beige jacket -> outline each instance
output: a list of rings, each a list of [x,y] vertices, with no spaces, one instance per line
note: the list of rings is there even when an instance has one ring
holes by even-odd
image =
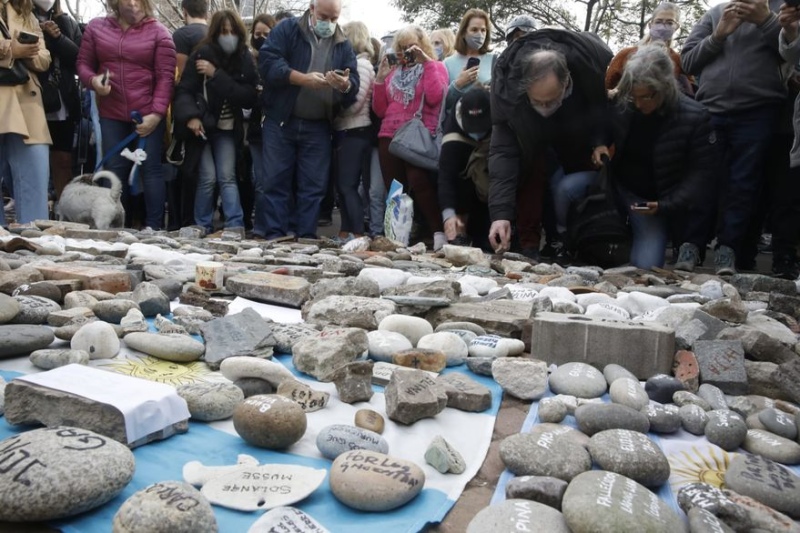
[[[51,140],[41,98],[39,81],[34,72],[47,72],[51,62],[50,54],[44,44],[44,37],[35,16],[31,13],[26,19],[17,13],[7,0],[0,0],[0,9],[5,12],[11,37],[15,37],[20,30],[39,35],[41,45],[38,56],[32,59],[24,60],[30,72],[30,77],[27,83],[15,86],[0,86],[0,134],[15,133],[22,135],[26,144],[51,144]],[[0,67],[11,67],[14,60],[11,51],[11,41],[0,35]]]

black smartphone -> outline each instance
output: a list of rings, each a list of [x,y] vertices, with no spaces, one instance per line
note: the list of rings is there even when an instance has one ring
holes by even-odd
[[[398,59],[396,54],[392,52],[386,54],[387,63],[391,66],[395,65],[398,63]]]
[[[109,69],[106,69],[106,70],[101,79],[101,84],[105,86],[108,82],[109,77],[110,73]]]
[[[412,63],[416,60],[416,56],[414,52],[412,51],[405,51],[403,55],[404,56],[404,60],[408,63]]]
[[[469,57],[467,61],[465,69],[470,69],[474,67],[478,67],[480,64],[480,58],[476,57]]]
[[[336,74],[340,76],[345,76],[345,71],[343,70],[337,69],[333,71]]]
[[[24,31],[20,31],[17,37],[18,42],[22,44],[35,44],[39,42],[39,36],[35,34],[29,33]]]

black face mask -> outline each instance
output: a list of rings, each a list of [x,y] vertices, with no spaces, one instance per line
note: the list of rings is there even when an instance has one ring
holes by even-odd
[[[262,47],[266,40],[266,37],[254,37],[251,39],[251,43],[254,49],[257,51]]]

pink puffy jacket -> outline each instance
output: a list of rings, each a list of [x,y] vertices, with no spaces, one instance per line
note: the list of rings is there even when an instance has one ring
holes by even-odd
[[[108,96],[97,98],[100,117],[128,122],[132,111],[139,111],[143,116],[153,113],[165,116],[172,98],[176,63],[176,55],[174,43],[168,30],[156,19],[147,18],[124,31],[114,16],[92,19],[84,31],[77,62],[77,72],[82,83],[90,88],[92,78],[109,70],[112,89]]]

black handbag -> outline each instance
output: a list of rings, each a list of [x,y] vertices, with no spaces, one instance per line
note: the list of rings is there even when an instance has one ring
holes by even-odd
[[[25,84],[29,79],[29,75],[28,70],[23,61],[14,60],[11,67],[0,67],[0,86],[12,86]],[[6,26],[5,19],[5,15],[0,20],[0,31],[5,39],[11,40],[10,32]]]
[[[39,78],[41,89],[42,100],[45,113],[53,113],[59,111],[62,106],[62,102],[57,82],[47,74]]]

